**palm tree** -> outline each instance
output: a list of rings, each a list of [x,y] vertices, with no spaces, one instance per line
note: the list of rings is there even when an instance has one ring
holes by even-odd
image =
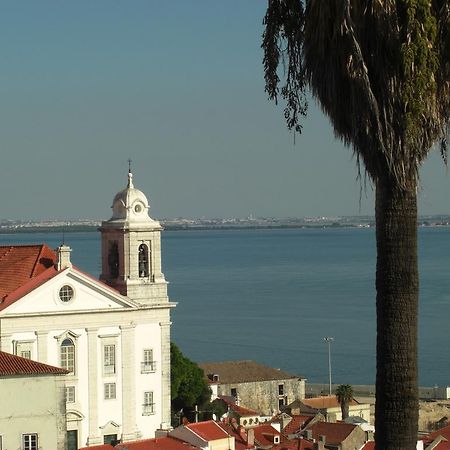
[[[349,417],[349,405],[353,398],[353,391],[352,386],[347,384],[343,384],[338,386],[335,393],[338,401],[340,405],[342,414],[342,421]]]
[[[450,121],[450,0],[269,0],[265,21],[263,41],[266,90],[270,98],[276,100],[280,95],[286,102],[285,115],[289,129],[301,132],[302,118],[306,113],[308,92],[312,93],[330,119],[336,135],[354,151],[359,171],[363,170],[375,187],[376,193],[375,207],[377,251],[376,283],[377,299],[376,447],[383,450],[416,449],[418,412],[417,351],[418,279],[417,250],[417,197],[419,167],[434,145],[439,143],[445,160]],[[278,65],[284,61],[285,75],[282,83]]]

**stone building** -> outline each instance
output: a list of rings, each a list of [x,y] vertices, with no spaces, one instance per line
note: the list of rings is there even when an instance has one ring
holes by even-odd
[[[228,361],[213,363],[203,363],[199,364],[208,380],[214,396],[229,396],[234,397],[236,403],[259,412],[264,415],[271,416],[283,409],[286,405],[297,399],[305,399],[305,378],[301,377],[248,360],[242,361]]]
[[[66,450],[66,424],[65,383],[64,376],[67,372],[66,370],[33,361],[0,351],[0,449],[11,449],[36,450],[42,448],[60,450]]]
[[[133,185],[132,174],[128,173],[128,186],[114,197],[112,218],[103,222],[100,229],[102,241],[102,273],[99,281],[72,265],[69,246],[61,245],[56,252],[44,245],[14,246],[0,247],[0,349],[24,357],[67,369],[69,373],[66,377],[67,429],[68,449],[118,440],[126,441],[154,437],[156,429],[168,429],[170,424],[170,311],[175,305],[167,297],[167,283],[161,270],[160,224],[148,216],[149,205],[146,196]]]

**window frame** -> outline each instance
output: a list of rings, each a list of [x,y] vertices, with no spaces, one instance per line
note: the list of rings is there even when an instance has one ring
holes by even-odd
[[[60,348],[60,366],[64,369],[69,371],[73,376],[76,372],[76,364],[77,360],[76,353],[76,345],[72,337],[67,336],[61,341]],[[65,344],[68,340],[72,344]]]
[[[114,382],[106,382],[108,383],[104,383],[104,400],[115,400],[117,397],[116,383]]]
[[[22,450],[38,450],[39,448],[39,440],[38,433],[25,433],[23,434],[22,435]],[[35,442],[32,442],[32,438],[35,438]],[[29,442],[26,442],[27,438],[29,439]]]
[[[103,343],[103,375],[116,375],[116,345],[113,343]]]
[[[156,363],[154,359],[154,353],[153,348],[145,348],[142,353],[143,357],[141,364],[141,373],[151,373],[156,371]],[[147,358],[147,354],[151,354],[151,359]]]
[[[67,403],[75,403],[76,401],[76,389],[74,385],[69,385],[71,386],[66,386],[65,390],[66,402]]]
[[[143,395],[142,414],[144,416],[151,415],[155,414],[155,409],[154,392],[152,391],[144,391]]]

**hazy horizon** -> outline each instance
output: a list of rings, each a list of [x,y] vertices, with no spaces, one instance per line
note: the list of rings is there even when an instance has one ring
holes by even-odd
[[[356,164],[351,151],[335,138],[331,126],[312,100],[302,135],[293,136],[286,128],[281,103],[278,107],[268,100],[264,90],[261,43],[265,3],[258,0],[215,2],[203,0],[162,2],[138,0],[128,3],[112,3],[107,0],[68,2],[26,0],[5,4],[0,18],[3,47],[3,69],[0,75],[2,156],[0,188],[4,193],[0,219],[37,220],[49,217],[88,217],[109,218],[112,199],[126,185],[127,161],[131,157],[135,185],[149,197],[151,217],[287,217],[373,215],[374,207],[373,191],[369,183],[364,191],[364,178],[358,181]],[[422,169],[422,187],[419,193],[419,215],[447,214],[450,180],[438,153],[434,151]]]

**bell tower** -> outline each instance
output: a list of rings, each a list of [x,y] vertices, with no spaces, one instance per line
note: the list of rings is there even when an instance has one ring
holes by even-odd
[[[102,257],[102,272],[100,279],[131,299],[143,304],[158,304],[168,302],[167,289],[167,283],[161,270],[161,242],[160,238],[162,229],[160,223],[149,216],[149,203],[144,193],[134,187],[132,173],[129,169],[127,187],[114,196],[112,208],[113,212],[111,219],[102,222],[100,229],[101,233]]]

